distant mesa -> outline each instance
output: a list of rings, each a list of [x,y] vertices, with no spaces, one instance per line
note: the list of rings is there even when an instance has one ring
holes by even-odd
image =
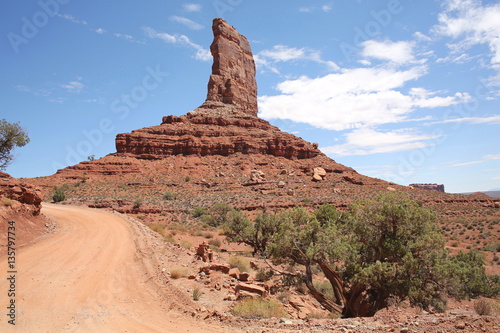
[[[427,183],[418,183],[414,184],[411,184],[409,185],[410,187],[422,189],[426,190],[442,192],[444,193],[445,191],[444,186],[443,184]]]
[[[209,78],[207,97],[202,105],[182,116],[164,116],[161,125],[143,128],[127,133],[118,134],[116,138],[116,147],[118,154],[122,154],[140,159],[162,159],[168,156],[179,155],[196,155],[200,156],[215,155],[227,156],[238,153],[270,155],[292,159],[306,159],[313,158],[321,154],[317,146],[293,135],[281,131],[264,120],[257,117],[257,86],[255,76],[255,64],[248,40],[222,19],[218,18],[213,21],[212,27],[214,38],[210,48],[213,58],[212,73]]]

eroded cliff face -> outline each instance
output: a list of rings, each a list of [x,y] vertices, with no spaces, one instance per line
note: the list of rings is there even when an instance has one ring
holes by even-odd
[[[281,157],[302,159],[313,158],[321,153],[316,146],[295,136],[281,131],[264,120],[257,117],[257,87],[255,77],[255,65],[249,41],[220,18],[213,21],[213,29],[214,39],[211,45],[213,60],[212,73],[209,77],[207,99],[201,106],[181,117],[173,116],[163,117],[161,125],[143,128],[129,133],[118,134],[116,138],[117,152],[142,159],[161,159],[167,156],[180,155],[196,155],[200,156],[215,155],[229,156],[236,153],[273,155]]]

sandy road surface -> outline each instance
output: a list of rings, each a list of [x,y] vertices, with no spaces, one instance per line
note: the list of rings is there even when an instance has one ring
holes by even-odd
[[[17,251],[16,260],[16,326],[8,325],[8,304],[7,257],[3,253],[0,262],[0,332],[222,332],[230,330],[189,316],[186,312],[197,308],[187,296],[183,296],[167,282],[162,286],[155,282],[155,253],[148,244],[151,240],[143,226],[126,220],[118,214],[84,208],[44,204],[43,213],[53,219],[58,226],[57,231],[32,245]]]

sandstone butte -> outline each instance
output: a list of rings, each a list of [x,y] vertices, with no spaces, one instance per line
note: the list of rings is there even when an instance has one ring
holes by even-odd
[[[128,133],[118,134],[116,138],[116,152],[94,161],[86,161],[60,170],[53,176],[30,179],[30,182],[41,186],[48,200],[53,186],[81,182],[86,184],[72,189],[69,196],[95,207],[112,207],[123,212],[132,212],[132,197],[143,197],[147,203],[141,209],[145,212],[182,211],[195,206],[209,206],[214,203],[225,202],[244,210],[260,209],[264,207],[287,208],[299,205],[330,203],[345,208],[356,197],[368,197],[384,191],[410,192],[413,198],[421,201],[449,216],[459,216],[471,212],[463,202],[470,203],[478,209],[497,206],[499,202],[483,197],[457,196],[398,185],[362,175],[350,168],[336,162],[322,153],[315,144],[283,131],[258,117],[256,73],[255,64],[248,40],[222,19],[216,18],[212,26],[214,38],[210,48],[213,59],[212,72],[208,81],[206,100],[197,108],[181,116],[165,116],[159,125],[138,129]],[[176,202],[166,203],[157,201],[167,191],[178,194]]]
[[[145,173],[144,161],[160,160],[166,161],[177,156],[217,157],[252,156],[258,159],[264,156],[279,158],[278,162],[284,158],[289,161],[282,163],[293,169],[301,169],[307,172],[318,166],[330,173],[344,174],[349,181],[360,183],[370,179],[359,174],[352,169],[336,163],[321,152],[316,145],[293,135],[282,131],[268,122],[258,117],[256,73],[255,64],[248,40],[222,19],[218,18],[213,21],[212,27],[214,39],[210,47],[213,58],[212,73],[209,78],[207,97],[204,104],[182,116],[164,116],[160,125],[138,129],[131,132],[118,134],[116,138],[116,152],[96,161],[87,161],[58,171],[57,175],[68,178],[79,176],[84,172],[87,176],[98,175],[117,175]],[[211,171],[205,174],[202,168],[197,170],[203,178],[210,178]],[[261,163],[257,161],[252,167],[257,168]],[[170,170],[178,174],[181,170]],[[252,160],[247,159],[250,165]]]

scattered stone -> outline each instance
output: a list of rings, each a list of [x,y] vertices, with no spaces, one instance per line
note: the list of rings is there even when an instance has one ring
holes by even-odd
[[[313,180],[316,181],[322,181],[326,175],[327,174],[325,170],[326,169],[324,169],[320,167],[317,167],[313,169]]]
[[[286,183],[282,181],[279,181],[277,186],[279,187],[277,188],[284,188],[286,185]]]
[[[265,175],[262,171],[254,169],[255,170],[251,170],[251,180],[255,182],[260,182],[264,180],[265,176]]]
[[[251,275],[247,272],[241,272],[239,275],[238,280],[243,281],[250,281],[250,279]]]
[[[232,268],[228,273],[228,275],[234,278],[239,280],[240,272],[238,268]]]
[[[236,285],[235,290],[236,295],[245,294],[245,292],[250,294],[251,297],[253,293],[253,296],[257,295],[262,297],[266,297],[268,293],[266,289],[263,287],[257,285],[244,283],[238,283],[240,284]]]
[[[466,325],[464,321],[460,321],[456,323],[455,328],[458,329],[464,330],[466,327]]]
[[[387,187],[386,189],[389,191],[394,191],[392,192],[397,191],[394,187]]]

